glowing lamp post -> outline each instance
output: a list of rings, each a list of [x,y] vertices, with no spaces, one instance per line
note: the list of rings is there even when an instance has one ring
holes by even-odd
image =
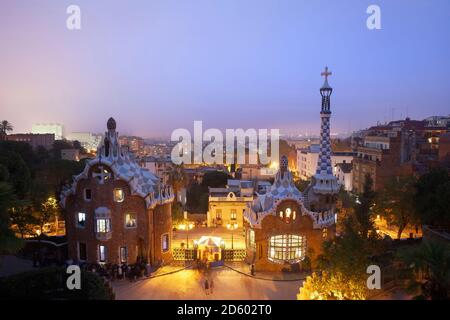
[[[234,238],[233,231],[237,229],[238,228],[238,224],[236,223],[232,224],[227,224],[227,228],[231,231],[232,247],[233,250],[234,248]]]
[[[186,245],[187,243],[187,247],[185,248],[189,249],[189,230],[193,229],[194,228],[194,224],[192,223],[187,223],[186,226],[185,230],[186,230],[187,239],[185,240],[187,240]]]

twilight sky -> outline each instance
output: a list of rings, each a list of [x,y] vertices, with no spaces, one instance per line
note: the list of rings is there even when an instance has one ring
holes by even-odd
[[[33,0],[1,0],[0,5],[0,120],[7,119],[15,126],[14,132],[28,132],[35,122],[58,122],[64,124],[67,132],[76,131],[104,132],[108,116],[116,117],[119,132],[147,136],[168,136],[176,128],[193,129],[193,120],[203,120],[205,128],[280,128],[284,132],[319,132],[321,71],[327,64],[333,73],[330,82],[335,91],[332,97],[332,131],[336,133],[357,129],[391,119],[393,107],[395,119],[408,116],[419,120],[431,115],[445,115],[450,113],[450,0],[146,0]],[[82,31],[69,31],[66,27],[66,8],[71,4],[80,5],[82,15]],[[366,28],[367,8],[371,4],[380,5],[382,15],[382,30],[370,30]]]

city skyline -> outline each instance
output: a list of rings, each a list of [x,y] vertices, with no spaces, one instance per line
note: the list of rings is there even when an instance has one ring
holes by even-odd
[[[125,9],[118,1],[97,2],[78,1],[82,15],[82,30],[69,31],[66,27],[68,1],[30,3],[23,1],[0,4],[4,17],[0,21],[0,39],[9,45],[0,53],[0,103],[3,117],[13,124],[16,132],[28,132],[34,123],[55,122],[64,124],[67,132],[102,132],[102,119],[112,115],[122,124],[123,134],[147,137],[167,137],[177,128],[191,128],[195,120],[202,120],[207,128],[280,128],[282,133],[303,132],[318,133],[320,103],[319,89],[322,82],[320,73],[327,64],[333,72],[330,82],[335,89],[333,97],[333,133],[351,132],[377,123],[404,118],[423,119],[429,116],[449,114],[445,103],[450,97],[446,84],[450,66],[445,62],[450,53],[450,47],[435,30],[450,29],[450,4],[445,1],[397,1],[393,3],[377,0],[382,16],[382,30],[369,30],[366,25],[368,1],[347,1],[337,4],[327,0],[304,3],[287,1],[281,5],[272,1],[250,1],[245,3],[217,1],[173,2],[132,2]]]

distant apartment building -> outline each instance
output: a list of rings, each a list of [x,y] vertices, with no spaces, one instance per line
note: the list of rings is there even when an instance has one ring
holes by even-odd
[[[278,169],[279,168],[272,168],[264,166],[258,165],[247,164],[245,165],[240,165],[238,171],[238,177],[243,180],[268,180],[273,179]]]
[[[165,143],[160,142],[156,143],[145,143],[144,146],[144,155],[147,156],[163,156],[170,155],[173,146],[169,143]]]
[[[144,139],[140,137],[132,136],[120,136],[119,141],[120,145],[124,147],[128,147],[128,150],[136,154],[137,155],[142,156],[145,154],[144,149]]]
[[[141,166],[145,168],[155,175],[159,177],[164,183],[167,183],[168,179],[168,175],[170,171],[173,166],[173,162],[172,162],[170,157],[166,156],[167,157],[146,156],[148,157],[145,157],[140,160]]]
[[[70,141],[76,141],[80,142],[81,146],[87,150],[89,152],[93,152],[97,149],[101,142],[103,138],[103,135],[99,134],[95,134],[88,132],[74,132],[67,135],[66,139]]]
[[[357,156],[353,163],[353,189],[357,192],[362,192],[366,174],[370,174],[374,182],[374,189],[379,190],[383,187],[387,180],[395,176],[410,175],[414,174],[421,166],[426,166],[434,162],[439,160],[440,146],[440,140],[450,129],[445,126],[436,126],[431,122],[426,120],[420,121],[407,118],[404,120],[393,121],[387,124],[375,126],[365,130],[358,140],[356,148],[357,152]],[[434,123],[439,125],[439,121]],[[442,147],[446,146],[443,142]]]
[[[320,145],[314,144],[306,148],[297,150],[297,171],[300,179],[304,180],[308,180],[316,174],[319,154],[320,152]],[[356,156],[356,153],[348,151],[344,151],[342,152],[333,152],[331,156],[332,166],[333,168],[339,163],[352,163],[353,158]]]
[[[47,123],[49,124],[43,123],[37,123],[39,124],[34,124],[32,127],[32,131],[30,131],[34,134],[54,134],[54,139],[57,140],[61,140],[65,138],[63,125],[56,123]]]
[[[412,164],[409,156],[402,155],[402,144],[405,144],[404,137],[399,136],[368,136],[364,138],[364,145],[357,147],[357,156],[353,162],[353,190],[358,193],[363,192],[364,185],[368,174],[372,177],[375,190],[380,190],[387,181],[392,177],[403,175],[410,175],[413,173]]]
[[[51,149],[55,140],[55,135],[53,134],[33,134],[27,133],[29,134],[14,134],[8,135],[6,136],[7,140],[11,141],[24,142],[28,144],[34,149],[35,149],[41,146],[47,149]]]
[[[450,128],[450,115],[448,116],[432,116],[425,119],[424,118],[425,126],[430,127],[445,127]]]
[[[337,179],[338,184],[343,187],[345,191],[351,192],[353,189],[353,178],[352,167],[352,163],[337,163],[334,167],[334,175]]]

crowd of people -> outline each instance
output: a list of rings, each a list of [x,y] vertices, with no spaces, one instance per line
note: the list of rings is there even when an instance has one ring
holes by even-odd
[[[146,263],[143,259],[138,259],[135,264],[128,264],[124,263],[120,264],[105,264],[95,263],[85,264],[87,263],[80,264],[80,267],[85,270],[96,273],[100,276],[110,281],[120,280],[127,279],[130,281],[135,281],[141,278],[150,277],[152,273],[152,269],[150,265]]]

